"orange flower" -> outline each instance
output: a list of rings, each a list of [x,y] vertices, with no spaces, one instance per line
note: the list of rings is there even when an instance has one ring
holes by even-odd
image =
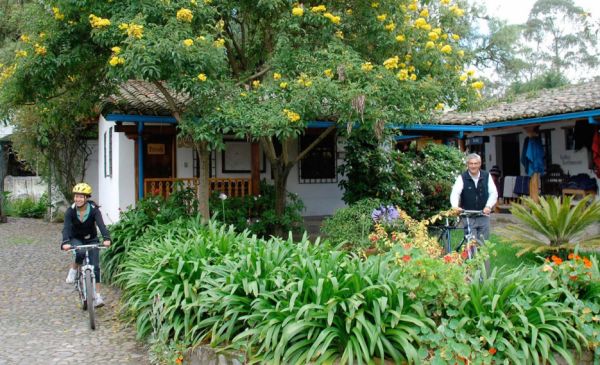
[[[404,255],[402,258],[403,261],[406,262],[410,261],[411,260],[411,256],[409,255]]]
[[[571,275],[569,276],[570,280],[575,281],[576,281],[578,277],[575,275]]]
[[[592,267],[592,263],[589,259],[584,257],[583,260],[584,266],[588,268],[591,268]]]
[[[451,256],[448,254],[444,256],[444,261],[447,263],[451,263],[453,260],[452,256]]]
[[[497,353],[497,349],[493,347],[491,347],[488,351],[491,356],[492,354],[492,356],[496,354]]]
[[[557,265],[558,265],[562,264],[563,260],[560,258],[554,255],[551,258],[552,261]]]

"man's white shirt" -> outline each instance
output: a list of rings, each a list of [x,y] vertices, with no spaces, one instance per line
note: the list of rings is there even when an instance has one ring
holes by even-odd
[[[458,208],[459,206],[460,196],[464,187],[462,176],[463,175],[459,175],[456,179],[451,192],[450,199],[451,204],[452,208]],[[498,196],[498,192],[492,177],[488,174],[488,198],[485,207],[489,207],[490,209],[496,204]],[[480,172],[478,172],[477,176],[473,177],[469,172],[469,175],[475,183],[476,188],[480,177]]]

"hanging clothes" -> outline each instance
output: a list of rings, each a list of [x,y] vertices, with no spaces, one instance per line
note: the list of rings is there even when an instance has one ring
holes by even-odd
[[[544,157],[544,149],[540,137],[530,137],[527,146],[526,153],[525,153],[528,163],[526,167],[526,171],[529,176],[531,176],[536,173],[543,174],[545,170]]]
[[[528,171],[529,166],[529,162],[527,158],[527,150],[529,142],[529,137],[526,137],[524,141],[520,159],[521,163],[526,171]]]
[[[593,137],[592,150],[592,158],[594,166],[595,173],[598,178],[600,178],[600,133],[599,128],[597,125],[594,129]]]

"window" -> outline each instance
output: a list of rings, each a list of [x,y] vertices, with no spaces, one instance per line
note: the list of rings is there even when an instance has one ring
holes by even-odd
[[[575,128],[573,127],[563,128],[564,132],[565,140],[565,150],[575,150]]]
[[[542,144],[544,151],[545,168],[547,171],[549,167],[552,163],[552,151],[551,136],[552,130],[550,129],[548,130],[541,130],[539,134],[541,139]]]
[[[211,151],[211,153],[209,159],[209,177],[216,177],[216,155],[215,151]],[[193,165],[194,177],[198,178],[200,175],[199,157],[195,149],[193,149]]]
[[[104,177],[112,177],[112,146],[113,126],[109,130],[104,132],[103,139],[104,161]]]
[[[299,163],[299,183],[305,184],[320,183],[336,183],[337,179],[336,136],[333,132],[326,137],[305,156]],[[299,138],[299,152],[303,151],[315,141],[324,130],[322,129],[314,129],[306,131],[308,132]]]

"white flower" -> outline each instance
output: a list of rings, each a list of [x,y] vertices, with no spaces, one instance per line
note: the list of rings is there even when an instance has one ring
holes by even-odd
[[[223,193],[220,193],[219,195],[219,199],[224,200],[228,199],[227,198],[227,195]]]

